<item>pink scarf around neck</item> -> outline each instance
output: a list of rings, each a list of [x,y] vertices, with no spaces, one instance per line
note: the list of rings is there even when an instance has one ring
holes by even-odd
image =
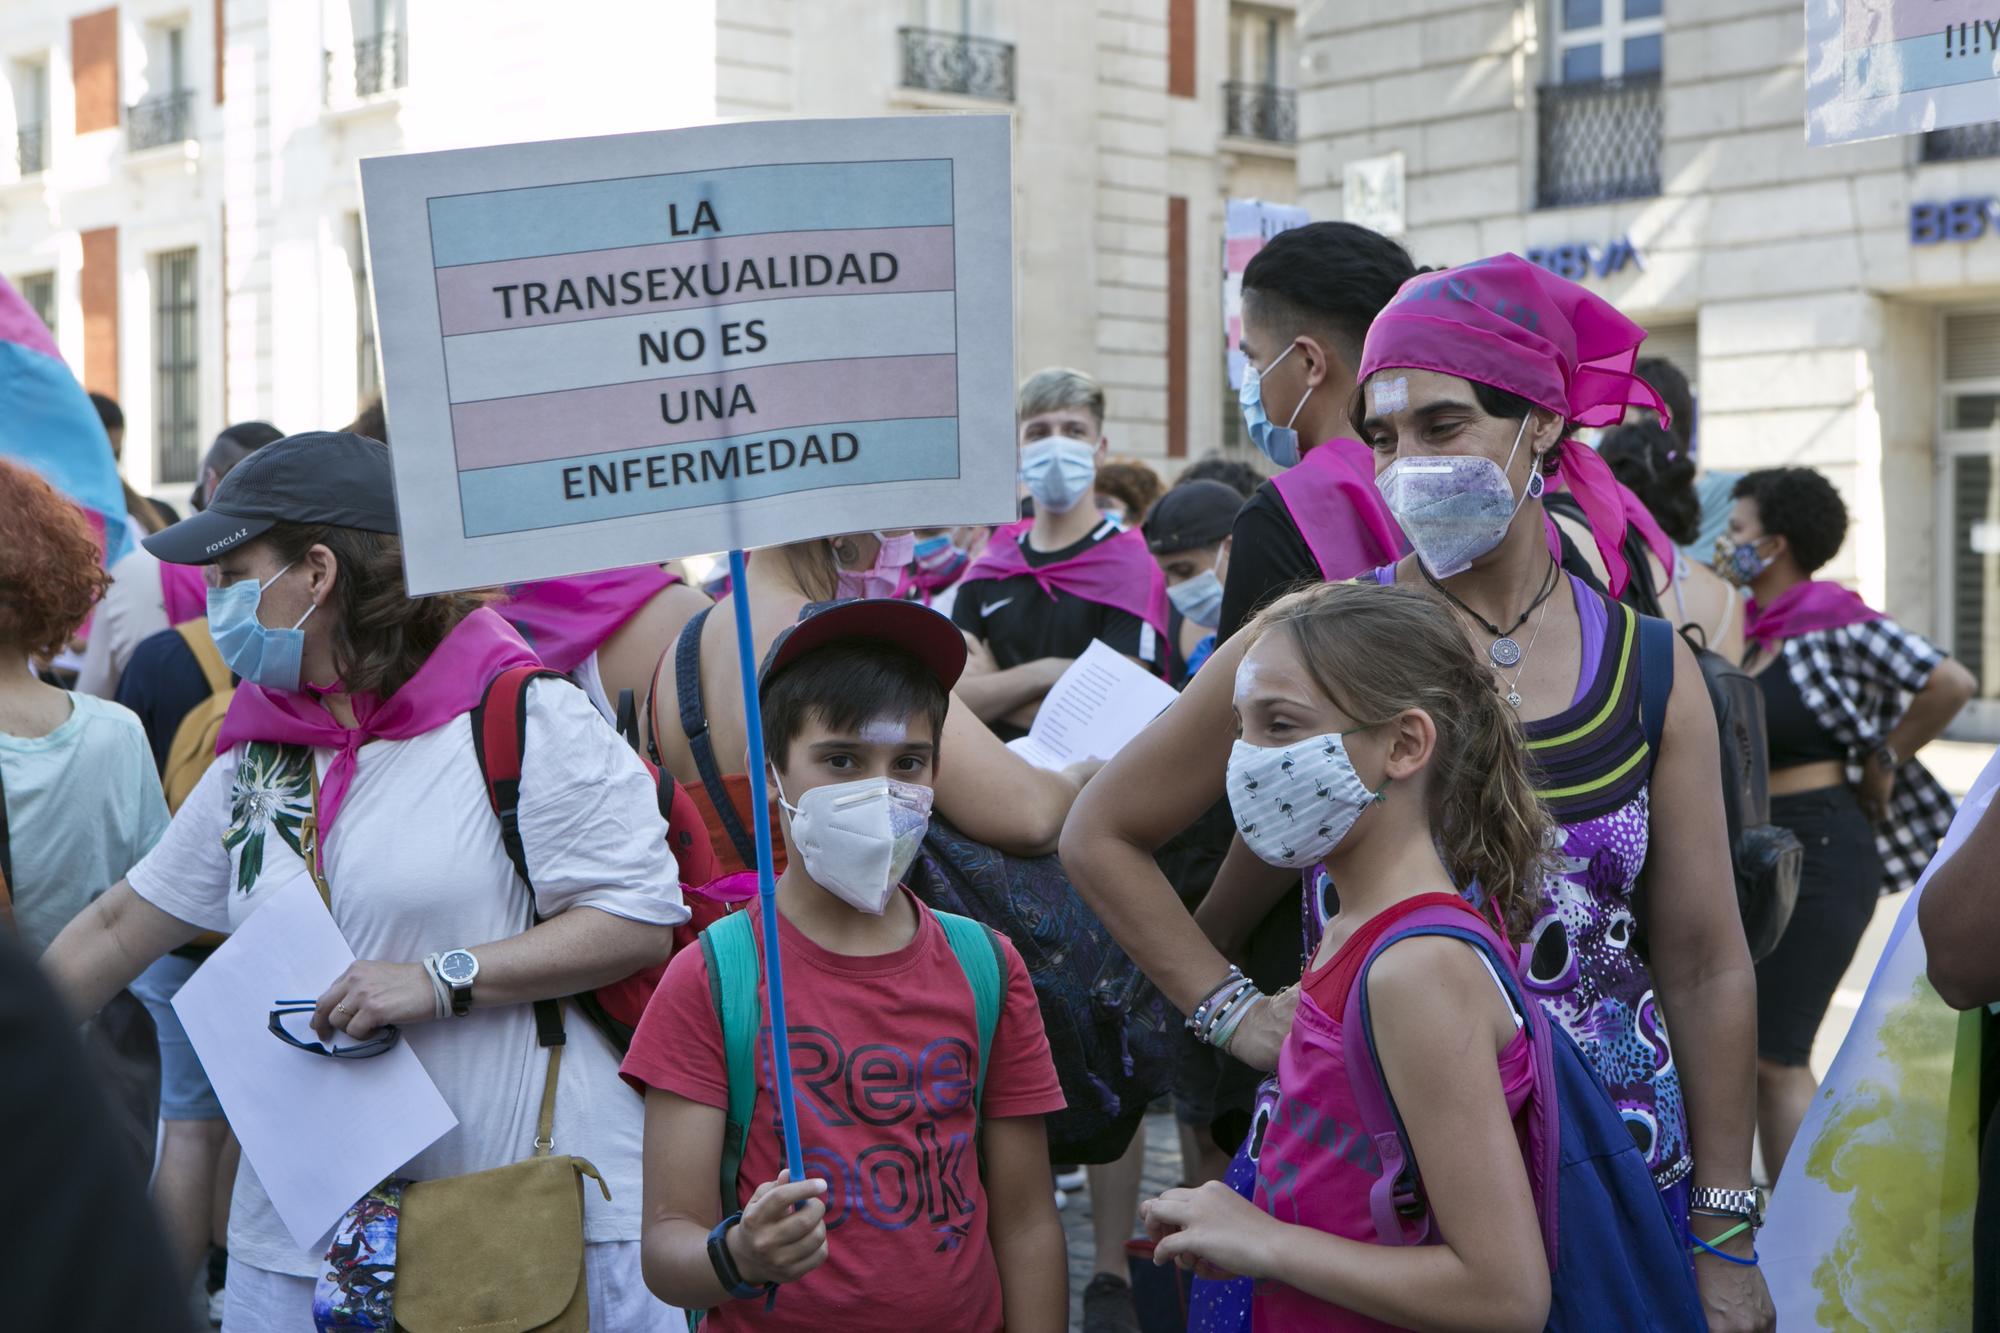
[[[1745,614],[1745,636],[1748,643],[1773,644],[1795,636],[1883,619],[1884,614],[1871,608],[1854,592],[1832,581],[1811,580],[1793,586],[1764,608],[1754,600],[1748,602]]]
[[[1063,593],[1131,614],[1152,627],[1159,637],[1162,664],[1168,661],[1168,602],[1164,575],[1136,528],[1095,543],[1066,559],[1036,566],[1029,563],[1020,545],[1033,523],[1030,519],[996,530],[986,548],[965,573],[960,584],[1029,575],[1052,600]]]
[[[218,755],[243,742],[261,741],[329,748],[337,751],[319,791],[318,817],[322,851],[355,774],[359,747],[375,739],[405,740],[430,732],[477,707],[492,679],[512,666],[540,664],[520,635],[495,611],[481,607],[454,627],[407,683],[384,701],[367,694],[351,697],[357,726],[343,727],[314,695],[274,690],[247,682],[237,687],[216,743]]]
[[[1409,548],[1375,483],[1373,451],[1363,442],[1339,438],[1326,441],[1308,451],[1299,463],[1275,477],[1272,483],[1327,581],[1341,581],[1400,558]]]
[[[499,614],[512,624],[548,667],[566,673],[580,665],[659,592],[680,580],[656,565],[643,565],[588,575],[543,580],[513,585],[507,589],[508,600],[497,607]]]

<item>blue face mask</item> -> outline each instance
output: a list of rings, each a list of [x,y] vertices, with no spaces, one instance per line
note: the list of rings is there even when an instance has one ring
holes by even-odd
[[[1263,404],[1261,384],[1262,375],[1275,368],[1297,345],[1293,345],[1261,371],[1253,363],[1246,365],[1239,393],[1239,402],[1252,443],[1278,467],[1288,468],[1297,464],[1301,457],[1297,432],[1292,427],[1313,389],[1309,387],[1284,427],[1279,427],[1268,418]]]
[[[1038,512],[1067,513],[1091,493],[1096,471],[1096,445],[1062,435],[1039,440],[1023,448],[1019,472],[1020,479],[1036,502]]]
[[[1166,589],[1172,605],[1186,619],[1204,628],[1215,629],[1219,623],[1224,588],[1213,569],[1208,569]]]
[[[316,607],[310,607],[291,628],[266,627],[256,616],[262,593],[289,569],[290,563],[263,584],[245,581],[206,591],[209,631],[224,662],[244,681],[287,692],[300,692],[304,635],[301,627]]]

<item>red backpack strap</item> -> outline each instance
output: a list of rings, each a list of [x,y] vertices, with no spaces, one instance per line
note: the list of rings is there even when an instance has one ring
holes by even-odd
[[[542,677],[567,680],[561,673],[543,667],[523,665],[507,669],[493,679],[470,717],[475,753],[490,804],[499,823],[503,845],[515,871],[528,890],[532,905],[535,893],[519,825],[519,798],[526,734],[527,682]],[[534,1004],[540,1046],[547,1047],[566,1044],[559,1004],[545,1000]]]

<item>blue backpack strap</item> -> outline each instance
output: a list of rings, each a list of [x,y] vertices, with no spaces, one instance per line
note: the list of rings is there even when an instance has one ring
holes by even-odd
[[[1392,944],[1419,934],[1455,937],[1479,950],[1489,962],[1529,1037],[1533,1074],[1530,1179],[1552,1272],[1557,1258],[1557,1172],[1560,1162],[1559,1123],[1550,1028],[1540,1005],[1528,998],[1519,984],[1515,951],[1479,916],[1436,905],[1411,912],[1371,947],[1350,988],[1342,1028],[1342,1057],[1363,1125],[1378,1151],[1383,1170],[1369,1193],[1370,1212],[1381,1243],[1388,1245],[1422,1244],[1433,1228],[1417,1165],[1402,1121],[1386,1083],[1374,1037],[1366,981],[1374,962]],[[1359,1051],[1348,1035],[1358,1031],[1363,1036]],[[1405,1230],[1404,1221],[1415,1223],[1415,1236]]]
[[[743,865],[754,868],[757,864],[755,843],[739,817],[717,764],[710,736],[700,680],[699,653],[702,633],[713,606],[704,608],[689,620],[675,642],[675,675],[679,719],[704,788]]]
[[[998,937],[989,927],[970,918],[941,911],[933,911],[966,977],[973,994],[978,1043],[978,1063],[973,1106],[976,1124],[983,1114],[983,1092],[988,1070],[990,1052],[1004,995],[1005,981],[1005,964]]]
[[[760,961],[750,912],[733,912],[704,929],[699,938],[710,989],[710,1000],[719,1024],[725,1051],[728,1105],[719,1181],[723,1217],[738,1210],[738,1177],[753,1116],[756,1091],[756,1053],[762,1026],[758,989]]]
[[[1653,616],[1640,616],[1638,629],[1641,712],[1643,726],[1649,749],[1656,759],[1660,749],[1674,677],[1674,629],[1668,621]]]

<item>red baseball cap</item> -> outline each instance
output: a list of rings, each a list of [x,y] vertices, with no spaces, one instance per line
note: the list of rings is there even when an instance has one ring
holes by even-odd
[[[809,606],[800,620],[785,629],[774,642],[759,670],[759,686],[767,686],[778,674],[805,655],[830,644],[845,642],[886,643],[908,652],[949,691],[961,676],[968,656],[964,635],[949,618],[919,603],[894,599],[856,599]]]

